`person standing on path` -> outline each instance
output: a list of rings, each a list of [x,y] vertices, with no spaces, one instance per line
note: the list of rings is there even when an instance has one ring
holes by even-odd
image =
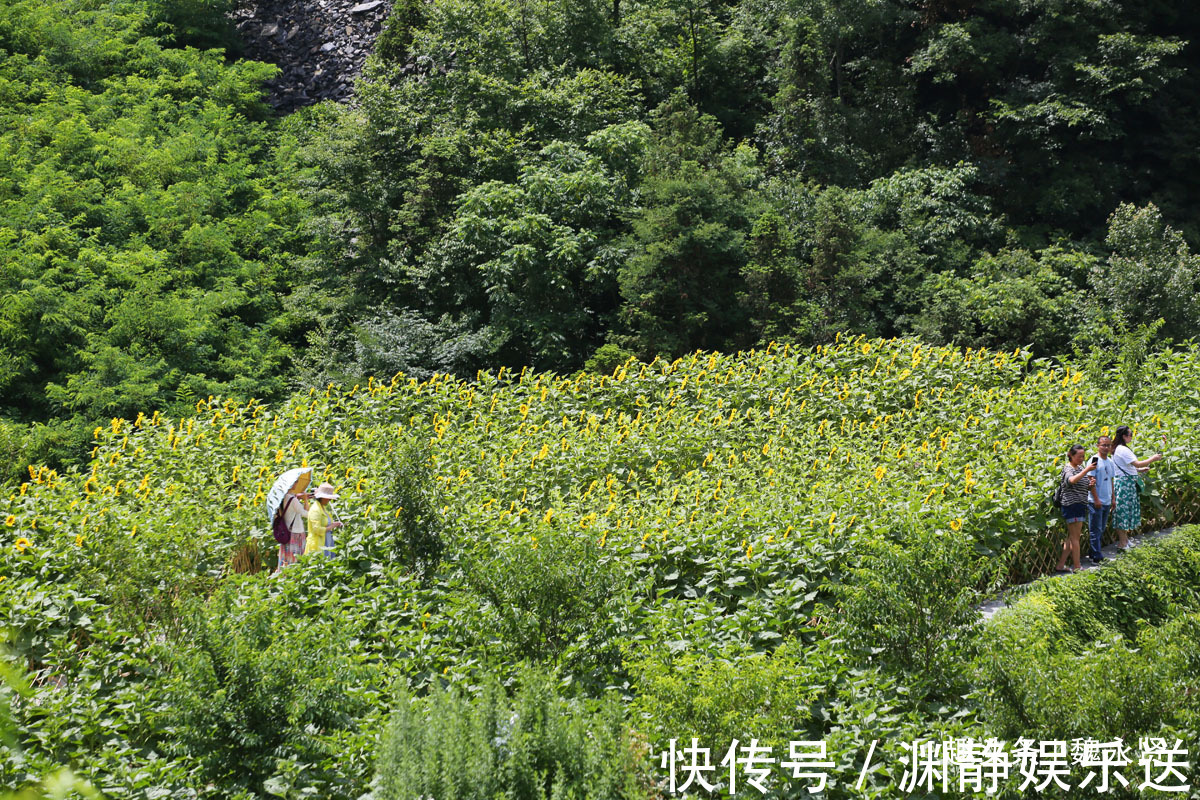
[[[1114,501],[1113,490],[1115,471],[1110,454],[1112,447],[1112,439],[1107,436],[1100,436],[1097,441],[1098,454],[1090,460],[1094,467],[1094,478],[1090,487],[1090,504],[1088,510],[1088,521],[1090,556],[1092,562],[1098,564],[1106,558],[1102,555],[1103,536]]]
[[[326,534],[331,531],[343,527],[341,522],[333,521],[329,507],[330,502],[339,499],[332,484],[325,482],[320,485],[313,494],[313,498],[317,501],[309,509],[307,519],[307,542],[304,551],[306,555],[325,552],[327,558],[331,556],[326,547]]]
[[[1095,464],[1082,465],[1085,454],[1084,448],[1076,443],[1069,449],[1060,479],[1063,485],[1062,502],[1062,512],[1067,528],[1067,537],[1055,571],[1064,573],[1068,557],[1073,561],[1073,571],[1081,570],[1080,553],[1080,538],[1082,526],[1087,513],[1088,487],[1087,475],[1095,469]]]
[[[1140,474],[1147,472],[1150,465],[1160,460],[1164,456],[1161,452],[1155,454],[1144,460],[1137,460],[1129,445],[1134,436],[1129,426],[1122,425],[1117,428],[1113,440],[1115,447],[1113,458],[1115,470],[1114,497],[1114,527],[1118,535],[1118,549],[1124,551],[1128,546],[1128,535],[1141,526],[1141,515],[1138,480]]]

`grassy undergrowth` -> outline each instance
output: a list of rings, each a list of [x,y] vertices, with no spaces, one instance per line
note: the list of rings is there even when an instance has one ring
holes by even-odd
[[[1195,743],[1200,711],[1200,659],[1196,645],[1200,639],[1200,527],[1188,526],[1163,539],[1134,548],[1105,568],[1062,579],[1045,580],[985,628],[978,662],[988,721],[1003,733],[1059,739],[1124,737],[1127,741],[1151,734]]]

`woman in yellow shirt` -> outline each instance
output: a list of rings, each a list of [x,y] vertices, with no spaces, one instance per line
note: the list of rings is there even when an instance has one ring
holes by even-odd
[[[326,545],[327,533],[342,526],[341,522],[333,521],[328,507],[330,502],[338,498],[331,483],[325,482],[320,485],[312,495],[317,502],[311,505],[308,511],[307,522],[307,539],[304,554],[309,555],[325,551]],[[329,557],[330,553],[326,551],[326,556]]]

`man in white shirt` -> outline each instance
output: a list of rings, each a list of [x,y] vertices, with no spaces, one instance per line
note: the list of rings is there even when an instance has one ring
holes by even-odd
[[[1105,558],[1101,552],[1103,534],[1114,502],[1114,486],[1115,468],[1110,457],[1112,449],[1112,440],[1106,436],[1102,436],[1097,440],[1098,455],[1092,459],[1096,466],[1089,490],[1088,524],[1090,548],[1090,559],[1098,565]]]

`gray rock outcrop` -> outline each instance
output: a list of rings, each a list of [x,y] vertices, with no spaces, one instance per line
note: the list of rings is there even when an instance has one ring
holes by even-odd
[[[322,100],[343,100],[350,96],[353,86],[391,9],[391,0],[245,0],[231,15],[243,41],[245,57],[278,65],[281,69],[280,75],[268,83],[269,99],[272,106],[283,114]]]

